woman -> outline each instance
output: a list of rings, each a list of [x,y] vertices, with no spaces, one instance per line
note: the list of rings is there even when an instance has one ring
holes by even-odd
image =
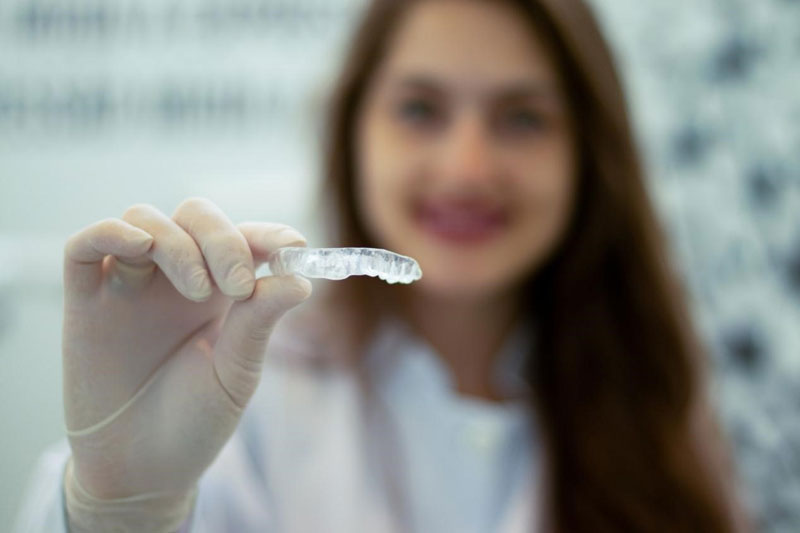
[[[276,248],[305,242],[292,228],[264,223],[233,224],[209,201],[194,199],[184,202],[171,218],[148,206],[134,206],[119,220],[102,221],[75,235],[66,246],[64,352],[66,417],[71,449],[49,455],[39,476],[52,501],[29,503],[31,516],[49,508],[38,529],[102,530],[191,531],[734,531],[738,526],[717,436],[702,394],[698,348],[647,197],[620,87],[608,50],[589,11],[580,1],[378,0],[371,4],[351,50],[332,106],[326,172],[337,243],[344,246],[378,246],[416,257],[425,273],[420,283],[398,289],[364,278],[335,283],[283,322],[269,343],[270,352],[259,388],[266,343],[279,317],[311,293],[307,281],[294,277],[254,280],[252,269]]]

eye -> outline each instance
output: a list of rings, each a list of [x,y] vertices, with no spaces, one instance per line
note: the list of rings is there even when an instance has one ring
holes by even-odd
[[[543,130],[547,125],[544,116],[540,113],[534,110],[526,108],[512,108],[501,113],[498,126],[501,131],[512,133],[531,133]]]
[[[439,111],[434,103],[421,98],[409,98],[401,101],[397,107],[397,115],[404,121],[416,124],[426,124],[431,123],[438,119],[439,115]]]

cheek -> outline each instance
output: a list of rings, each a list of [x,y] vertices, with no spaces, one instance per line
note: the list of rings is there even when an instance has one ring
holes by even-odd
[[[372,239],[381,244],[391,240],[390,234],[402,219],[404,188],[404,169],[394,142],[384,127],[376,119],[368,120],[361,127],[358,137],[356,179],[356,189],[358,208],[362,215],[367,231]]]
[[[571,218],[577,184],[577,172],[572,151],[563,147],[550,152],[551,157],[539,159],[537,178],[530,181],[520,192],[520,198],[526,198],[522,210],[524,220],[520,232],[527,235],[529,242],[532,235],[537,235],[536,243],[528,246],[538,248],[530,252],[544,257],[555,247],[563,236]]]

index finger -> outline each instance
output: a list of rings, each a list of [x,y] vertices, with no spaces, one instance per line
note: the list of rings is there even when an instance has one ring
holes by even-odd
[[[242,222],[237,227],[249,244],[254,261],[258,265],[267,262],[271,254],[279,248],[289,246],[306,246],[306,239],[299,231],[289,225],[269,222]]]

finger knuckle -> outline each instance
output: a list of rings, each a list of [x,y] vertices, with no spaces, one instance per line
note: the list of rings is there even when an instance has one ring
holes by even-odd
[[[201,250],[204,256],[212,255],[220,258],[224,258],[226,263],[234,264],[242,261],[248,256],[248,250],[240,240],[239,236],[230,232],[222,230],[215,230],[204,238]]]
[[[135,222],[149,217],[152,213],[158,210],[150,204],[142,203],[138,203],[127,208],[122,217],[122,219],[128,222]]]
[[[184,265],[183,272],[183,278],[187,286],[191,289],[202,289],[208,280],[208,274],[205,268],[195,263],[188,263]]]
[[[164,267],[181,274],[188,272],[188,267],[194,267],[197,262],[193,256],[191,249],[187,249],[186,245],[172,235],[164,235],[159,240],[154,250],[155,257],[162,262]]]
[[[115,234],[120,232],[121,228],[120,220],[115,218],[107,218],[97,222],[90,227],[92,233],[106,235],[111,234]]]
[[[171,238],[166,241],[162,247],[165,254],[176,267],[183,270],[187,273],[196,270],[199,266],[203,264],[203,260],[191,244],[186,244],[180,239]]]
[[[267,283],[258,283],[255,289],[252,298],[256,300],[257,304],[256,308],[256,312],[261,322],[265,324],[269,324],[275,320],[281,314],[283,307],[280,294],[276,295],[274,289]]]
[[[242,361],[238,357],[229,355],[224,359],[229,362],[217,368],[217,377],[223,389],[233,404],[236,409],[244,409],[258,382],[258,378],[260,371],[260,366],[256,366],[247,361]]]
[[[119,220],[114,218],[106,218],[91,224],[70,235],[65,242],[64,247],[64,251],[65,255],[70,255],[73,251],[82,246],[87,242],[91,242],[94,238],[108,236],[119,232]]]
[[[197,196],[193,196],[182,201],[178,206],[175,211],[176,216],[181,214],[190,213],[198,210],[202,210],[214,205],[211,201],[206,198]]]

